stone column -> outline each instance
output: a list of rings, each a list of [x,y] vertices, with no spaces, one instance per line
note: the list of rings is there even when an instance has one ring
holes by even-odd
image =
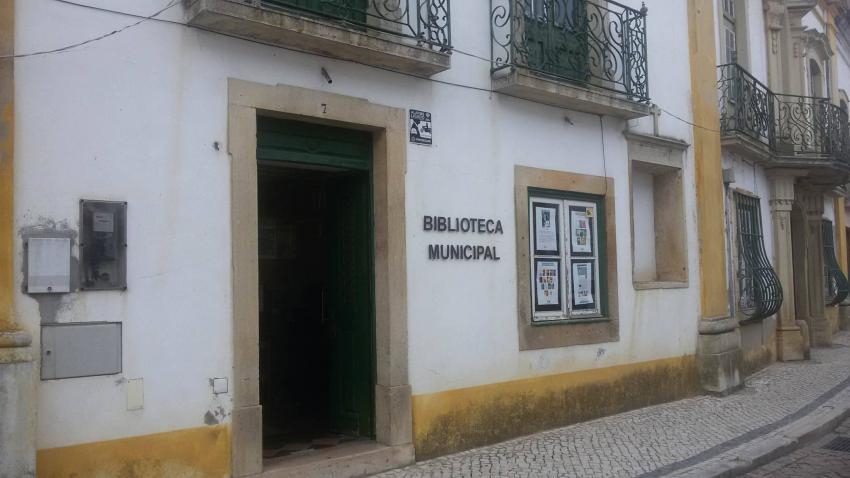
[[[779,277],[783,292],[783,302],[777,314],[777,351],[778,359],[782,361],[804,360],[806,347],[801,329],[796,322],[796,316],[794,290],[794,274],[791,229],[791,214],[794,198],[794,185],[797,174],[795,171],[776,170],[770,173],[771,191],[770,205],[773,224],[773,238],[774,250],[773,265]]]
[[[832,346],[832,328],[826,317],[825,310],[824,288],[825,284],[822,227],[824,208],[824,200],[822,191],[808,190],[803,197],[803,209],[805,216],[805,234],[806,252],[805,259],[807,263],[806,277],[808,287],[805,293],[808,299],[808,318],[811,337],[811,346]]]
[[[740,335],[737,320],[730,316],[726,275],[726,260],[723,186],[720,136],[706,129],[694,128],[695,176],[698,214],[701,314],[699,318],[697,354],[701,383],[708,392],[727,393],[741,386],[740,364],[742,359]],[[714,0],[688,0],[689,39],[690,66],[694,123],[719,126],[716,84],[716,64]]]
[[[786,9],[784,3],[780,0],[765,0],[763,6],[765,13],[765,23],[767,38],[768,85],[774,91],[784,91],[784,86],[783,82],[785,66],[783,51],[788,51],[788,34],[786,22]]]
[[[35,477],[35,407],[36,403],[34,365],[31,349],[31,336],[18,326],[15,316],[14,293],[14,211],[13,207],[14,189],[13,159],[14,147],[14,58],[6,58],[14,53],[14,0],[0,0],[0,477]]]

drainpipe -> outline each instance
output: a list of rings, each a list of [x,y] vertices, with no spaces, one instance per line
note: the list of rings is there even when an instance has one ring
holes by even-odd
[[[724,201],[726,223],[726,229],[725,233],[727,246],[726,263],[727,261],[727,279],[728,285],[727,292],[729,307],[729,317],[735,317],[735,311],[734,288],[735,284],[734,267],[732,256],[732,224],[731,215],[732,213],[730,195],[730,185],[735,182],[735,176],[733,168],[723,169]]]
[[[36,401],[34,365],[31,349],[31,335],[19,328],[15,317],[14,258],[14,172],[13,168],[14,146],[14,52],[15,0],[0,0],[0,476],[19,477],[35,477],[35,405]]]

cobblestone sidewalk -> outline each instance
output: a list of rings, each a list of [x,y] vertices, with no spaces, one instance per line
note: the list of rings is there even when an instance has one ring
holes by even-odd
[[[835,344],[832,348],[812,349],[812,361],[775,364],[749,378],[744,389],[727,397],[702,396],[625,413],[575,425],[547,431],[497,444],[423,462],[375,476],[383,478],[418,477],[650,477],[667,475],[707,461],[720,459],[736,447],[768,434],[805,416],[815,408],[832,399],[849,408],[845,394],[838,395],[850,388],[850,334],[843,332],[835,336]]]
[[[813,477],[850,478],[850,450],[846,446],[850,440],[850,420],[846,420],[834,433],[830,434],[808,447],[799,450],[747,474],[745,478],[808,478]],[[835,442],[836,438],[843,438],[842,443]],[[838,451],[834,448],[845,448]]]

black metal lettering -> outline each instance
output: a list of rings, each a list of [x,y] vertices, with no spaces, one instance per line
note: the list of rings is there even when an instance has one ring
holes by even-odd
[[[439,259],[439,246],[435,244],[429,244],[428,247],[428,256],[429,260],[434,260]]]
[[[458,222],[457,218],[449,218],[448,221],[448,231],[451,232],[457,232],[458,230]],[[453,221],[454,223],[454,229],[452,226]]]
[[[423,230],[425,231],[429,231],[433,230],[433,217],[431,216],[424,216],[423,221]]]

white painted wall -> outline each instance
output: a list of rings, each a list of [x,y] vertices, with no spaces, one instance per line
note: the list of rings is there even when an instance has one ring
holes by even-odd
[[[824,195],[824,209],[823,218],[835,223],[836,213],[834,205],[834,198],[830,195]]]
[[[226,79],[231,77],[269,84],[283,83],[359,97],[385,105],[431,111],[434,119],[434,146],[408,146],[407,203],[408,299],[411,383],[415,394],[695,353],[699,296],[693,162],[690,150],[684,166],[686,223],[689,251],[690,289],[633,291],[628,174],[624,121],[588,115],[244,41],[153,20],[108,38],[62,54],[23,58],[17,61],[16,224],[21,228],[56,220],[76,230],[79,198],[128,200],[128,292],[69,293],[57,317],[61,322],[107,320],[124,322],[124,371],[122,375],[39,383],[39,449],[203,425],[205,412],[221,405],[229,412],[230,396],[214,398],[208,379],[231,376],[229,168],[226,147],[216,150],[212,143],[226,144]],[[615,177],[617,247],[620,342],[527,352],[518,352],[514,236],[514,222],[513,169],[514,164]],[[656,104],[690,121],[686,2],[649,2],[650,92]],[[138,20],[46,0],[29,0],[17,3],[17,48],[20,53],[56,48],[107,33]],[[425,214],[501,218],[505,235],[479,239],[498,246],[500,263],[448,263],[427,261],[427,244],[454,239],[422,231],[421,218]],[[486,58],[490,49],[488,9],[482,2],[455,1],[452,5],[454,46]],[[489,62],[455,53],[450,70],[437,76],[439,80],[486,88],[490,87]],[[163,7],[164,0],[84,0],[89,4],[147,15]],[[123,378],[145,378],[145,409],[128,413]],[[18,314],[38,340],[39,310],[35,300],[20,293],[17,299]],[[691,142],[691,127],[665,114],[660,120],[661,134]],[[651,119],[632,122],[633,130],[651,132]],[[161,17],[184,22],[180,5]],[[328,85],[319,73],[325,66],[335,81]]]
[[[824,10],[820,6],[816,6],[802,18],[802,26],[806,29],[813,29],[823,34],[826,30],[826,18]]]
[[[637,169],[632,169],[632,195],[634,259],[633,275],[635,281],[651,281],[656,280],[657,270],[656,266],[655,227],[654,177],[651,173]]]

